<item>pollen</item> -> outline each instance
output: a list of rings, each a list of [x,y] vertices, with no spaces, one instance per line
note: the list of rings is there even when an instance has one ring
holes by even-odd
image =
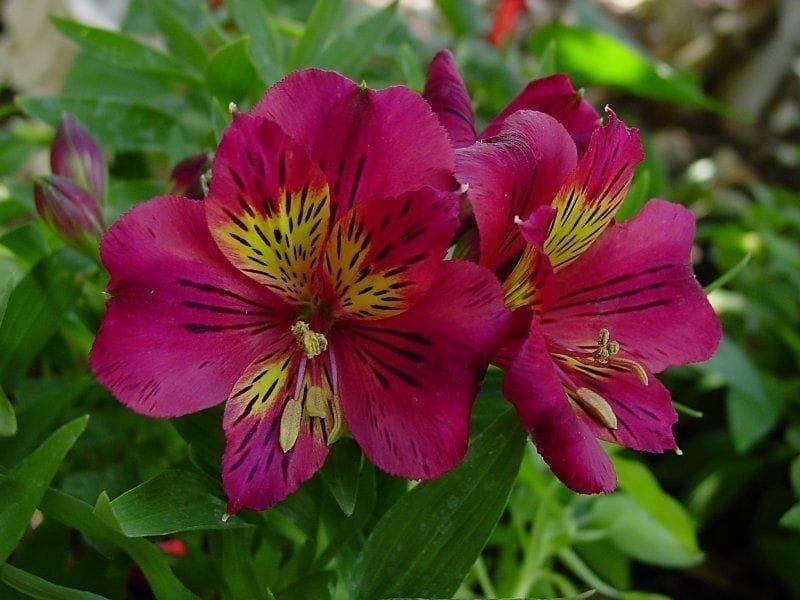
[[[615,356],[620,352],[620,344],[612,338],[609,329],[603,328],[598,332],[597,341],[597,348],[592,355],[592,359],[596,362],[602,364],[613,364],[624,368],[636,375],[643,385],[648,385],[649,379],[646,371],[641,364],[635,361]]]
[[[303,321],[297,321],[291,328],[291,332],[297,340],[298,344],[303,350],[307,358],[311,359],[319,355],[327,349],[328,342],[323,334],[312,331],[307,323]]]

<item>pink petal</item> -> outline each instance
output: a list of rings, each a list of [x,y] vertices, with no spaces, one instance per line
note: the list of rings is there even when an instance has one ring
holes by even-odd
[[[566,75],[556,74],[551,76],[530,82],[526,87],[487,127],[478,138],[484,140],[500,133],[505,120],[514,113],[521,110],[532,110],[548,114],[561,123],[573,138],[581,155],[585,149],[592,133],[600,124],[600,116],[590,104],[584,100],[581,92],[575,91]]]
[[[634,219],[613,226],[578,260],[555,274],[561,299],[543,317],[543,328],[548,336],[576,345],[596,340],[599,330],[605,328],[620,345],[622,353],[639,362],[652,372],[659,372],[670,366],[706,360],[713,354],[721,337],[720,323],[692,272],[690,253],[694,235],[694,216],[686,208],[662,200],[651,200]]]
[[[438,51],[429,66],[423,97],[427,100],[440,122],[446,129],[455,149],[473,144],[476,139],[475,126],[470,97],[463,79],[457,68],[454,57],[448,49]]]
[[[503,305],[501,289],[491,273],[471,263],[451,261],[442,265],[428,294],[407,313],[378,322],[344,323],[335,346],[343,412],[351,432],[372,462],[392,474],[415,479],[431,479],[455,467],[466,451],[471,407],[491,355],[496,349],[510,321],[510,315]]]
[[[594,132],[588,148],[552,202],[556,214],[543,248],[555,270],[572,261],[589,247],[612,221],[629,188],[635,166],[644,158],[638,130],[626,127],[612,112],[608,110],[608,123]]]
[[[223,422],[227,443],[223,459],[223,483],[228,499],[228,513],[232,514],[242,509],[263,510],[284,499],[322,467],[328,452],[328,446],[319,424],[305,413],[298,417],[297,432],[290,449],[284,450],[281,446],[282,417],[291,397],[301,401],[304,393],[295,394],[299,364],[304,358],[297,350],[293,339],[289,335],[283,348],[267,355],[252,364],[235,385],[227,402]]]
[[[334,311],[362,319],[378,319],[404,312],[426,293],[445,255],[458,223],[459,202],[456,195],[426,187],[398,198],[388,198],[356,204],[334,226],[325,256],[323,272],[331,290],[331,305],[339,307]]]
[[[452,188],[453,151],[446,133],[429,106],[420,96],[407,88],[397,87],[376,91],[361,87],[337,73],[310,69],[291,74],[271,88],[265,97],[253,110],[254,115],[267,117],[281,124],[282,129],[306,150],[313,162],[322,166],[334,197],[349,206],[363,198],[399,196],[403,193],[426,185],[440,189]]]
[[[679,418],[670,401],[670,392],[654,377],[649,375],[647,386],[632,372],[613,369],[602,375],[590,375],[591,370],[564,368],[565,371],[576,386],[588,388],[606,400],[616,416],[617,425],[615,429],[608,428],[585,414],[581,415],[585,423],[596,437],[637,450],[660,452],[677,449],[672,429]]]
[[[223,401],[248,364],[269,348],[274,329],[290,326],[285,306],[277,297],[233,268],[219,251],[207,230],[202,204],[182,198],[161,197],[137,206],[114,224],[102,242],[100,255],[111,276],[106,314],[91,351],[90,364],[96,376],[121,402],[140,413],[158,417],[170,417],[198,411]]]
[[[469,186],[467,193],[475,214],[480,238],[480,263],[495,271],[502,268],[525,246],[514,218],[526,219],[537,207],[549,204],[577,161],[575,146],[565,129],[553,118],[542,113],[523,111],[509,117],[501,133],[491,140],[458,150],[456,160],[457,178]]]
[[[299,304],[315,292],[315,279],[327,235],[332,207],[329,189],[321,171],[309,161],[304,151],[272,121],[238,114],[235,121],[226,132],[215,157],[210,188],[204,204],[209,228],[221,251],[242,272],[291,302]]]
[[[581,493],[610,492],[616,487],[616,478],[611,463],[589,427],[577,414],[569,402],[554,364],[546,346],[537,320],[533,318],[527,338],[521,345],[506,373],[503,385],[504,395],[514,404],[521,422],[530,432],[537,449],[556,476],[570,488]]]

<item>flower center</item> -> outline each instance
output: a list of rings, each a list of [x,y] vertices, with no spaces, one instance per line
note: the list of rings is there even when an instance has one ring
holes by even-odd
[[[323,334],[312,331],[309,326],[305,321],[299,320],[291,327],[291,332],[296,339],[298,344],[305,354],[308,359],[312,359],[319,355],[327,349],[328,342]]]

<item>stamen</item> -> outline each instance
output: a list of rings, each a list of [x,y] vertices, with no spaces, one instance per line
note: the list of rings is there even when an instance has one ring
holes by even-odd
[[[610,404],[601,396],[589,388],[581,387],[574,391],[583,409],[592,417],[596,419],[605,426],[610,429],[617,429],[617,419]]]
[[[279,432],[279,443],[284,453],[292,449],[296,442],[299,435],[303,411],[301,403],[291,397],[284,407],[281,417]]]
[[[621,366],[634,373],[644,385],[648,385],[649,379],[645,369],[638,362],[628,359],[616,357],[620,350],[620,344],[611,337],[610,331],[606,328],[602,328],[598,333],[597,342],[599,347],[592,355],[593,360],[601,364],[611,364]]]
[[[308,324],[303,321],[297,321],[291,328],[291,332],[295,337],[303,350],[307,358],[311,359],[319,355],[327,349],[327,340],[323,334],[311,331]]]
[[[311,385],[308,389],[305,404],[305,408],[308,415],[312,417],[326,418],[327,414],[325,408],[325,399],[324,390],[320,387]]]

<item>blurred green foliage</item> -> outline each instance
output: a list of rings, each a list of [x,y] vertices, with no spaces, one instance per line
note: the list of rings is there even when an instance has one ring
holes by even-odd
[[[186,156],[214,148],[229,119],[230,102],[245,111],[290,69],[311,65],[338,70],[373,87],[403,83],[420,90],[426,62],[440,46],[451,46],[467,79],[479,120],[494,116],[530,78],[563,69],[580,85],[612,88],[632,103],[657,100],[725,112],[689,74],[676,72],[589,21],[577,25],[553,24],[520,43],[497,49],[483,41],[490,17],[481,3],[437,0],[429,34],[419,38],[395,2],[380,9],[341,1],[229,0],[216,10],[200,0],[133,0],[120,32],[109,32],[57,17],[51,24],[82,48],[58,97],[22,96],[0,110],[0,426],[0,559],[0,596],[53,598],[144,597],[149,588],[157,597],[302,598],[402,596],[577,597],[592,589],[609,598],[656,599],[658,590],[684,597],[719,594],[767,597],[800,592],[796,560],[800,546],[800,193],[765,182],[741,187],[734,196],[720,194],[714,175],[699,178],[690,170],[671,181],[652,146],[619,217],[629,218],[649,196],[667,197],[690,206],[699,215],[698,272],[704,285],[728,274],[709,296],[725,323],[726,339],[711,362],[667,372],[665,379],[686,413],[677,431],[684,456],[642,457],[614,451],[621,489],[612,495],[593,497],[575,495],[555,480],[523,437],[499,393],[499,372],[492,370],[474,413],[470,454],[462,466],[441,480],[414,486],[376,471],[347,439],[338,443],[322,472],[293,496],[265,513],[244,513],[224,521],[218,466],[223,442],[218,408],[170,422],[145,420],[121,407],[87,375],[86,357],[102,313],[104,274],[93,258],[66,247],[35,218],[30,182],[22,172],[27,158],[46,147],[62,112],[74,113],[91,131],[111,160],[108,222],[135,204],[167,190],[169,168]],[[178,538],[185,553],[169,554],[160,542]]]

